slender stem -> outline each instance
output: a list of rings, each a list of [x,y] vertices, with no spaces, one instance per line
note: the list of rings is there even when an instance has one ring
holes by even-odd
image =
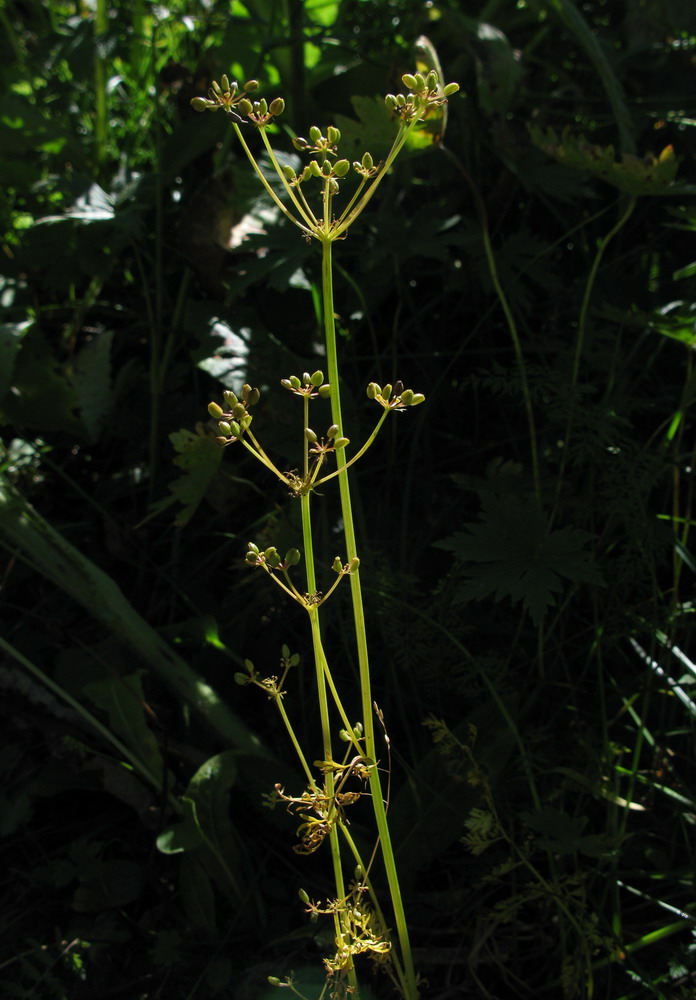
[[[267,135],[265,128],[260,128],[262,139],[270,158],[271,162],[289,197],[292,201],[296,209],[311,229],[317,225],[317,221],[306,202],[303,203],[297,196],[293,188],[290,184],[278,162]]]
[[[364,455],[375,439],[390,409],[384,408],[379,420],[373,431],[365,443],[356,454],[343,465],[329,474],[320,478],[315,484],[318,486],[338,476],[360,459]]]
[[[273,189],[261,170],[249,148],[240,129],[238,124],[232,119],[232,125],[252,167],[262,183],[267,192],[277,206],[290,221],[299,228],[306,232],[311,232],[311,229],[301,223],[289,210]],[[281,177],[285,177],[279,167],[276,167]],[[304,212],[301,213],[304,218]]]
[[[312,792],[316,793],[318,789],[314,780],[311,770],[303,752],[282,701],[282,692],[278,691],[274,699],[276,705],[295,750]]]
[[[378,768],[374,767],[369,775],[375,817],[401,950],[404,969],[404,992],[408,1000],[416,1000],[418,993],[408,931],[380,781]],[[332,263],[332,238],[326,235],[322,240],[322,288],[325,340],[329,382],[331,386],[332,421],[342,434],[342,419],[334,309]],[[359,571],[350,575],[350,580],[358,658],[366,756],[377,761],[369,660],[360,576]],[[349,562],[358,555],[352,510],[349,479],[344,448],[337,450],[337,460],[341,468],[338,475],[347,557]]]
[[[589,308],[596,279],[603,256],[610,242],[625,225],[636,207],[637,199],[635,195],[629,198],[626,208],[618,220],[605,237],[598,240],[595,256],[587,278],[579,315],[578,326],[571,376],[569,408],[556,490],[556,508],[559,500],[569,452],[570,441],[577,407],[577,388],[581,359],[585,341]],[[555,507],[550,522],[552,523]]]

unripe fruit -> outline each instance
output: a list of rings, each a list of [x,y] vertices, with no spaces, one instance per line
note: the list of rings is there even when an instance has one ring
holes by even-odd
[[[223,415],[223,411],[219,404],[211,401],[208,405],[208,411],[210,415],[213,419],[220,419]]]
[[[282,98],[278,97],[271,102],[269,109],[270,114],[274,116],[278,116],[282,114],[285,108],[285,102]]]

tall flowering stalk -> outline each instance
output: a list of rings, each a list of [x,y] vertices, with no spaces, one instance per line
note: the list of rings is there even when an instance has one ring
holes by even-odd
[[[388,94],[385,100],[397,123],[392,145],[384,161],[376,164],[368,151],[354,163],[339,157],[340,131],[311,126],[307,138],[293,138],[295,149],[309,158],[302,170],[280,164],[268,136],[269,126],[285,109],[283,98],[254,100],[258,83],[252,79],[241,88],[225,76],[211,86],[207,96],[192,99],[194,110],[225,112],[256,175],[279,210],[307,239],[319,242],[322,256],[322,306],[327,368],[326,382],[322,371],[283,378],[280,384],[301,401],[303,441],[301,473],[279,470],[253,433],[251,408],[259,399],[259,390],[245,384],[239,396],[226,390],[222,406],[212,401],[208,413],[218,421],[219,440],[224,446],[238,442],[300,498],[306,587],[298,587],[291,574],[302,558],[297,548],[284,554],[250,543],[245,562],[266,572],[285,593],[305,610],[310,624],[322,736],[322,759],[310,765],[284,705],[284,681],[300,657],[283,647],[279,675],[263,677],[249,660],[236,680],[262,688],[274,700],[308,783],[301,794],[293,797],[277,784],[274,796],[300,817],[298,853],[310,853],[329,842],[336,892],[335,898],[320,904],[302,890],[301,899],[312,918],[325,913],[334,921],[335,953],[325,961],[332,997],[344,992],[359,996],[355,957],[367,953],[386,969],[406,1000],[416,1000],[419,994],[385,804],[375,740],[375,715],[382,725],[381,714],[373,702],[358,549],[351,503],[350,469],[371,446],[389,413],[423,403],[424,396],[401,385],[368,384],[366,395],[380,406],[380,415],[369,438],[351,455],[343,424],[334,307],[332,250],[335,241],[343,238],[368,205],[409,136],[428,113],[441,106],[459,89],[455,82],[441,88],[436,71],[404,75],[406,93]],[[350,722],[332,676],[322,634],[321,608],[345,576],[349,579],[359,671],[362,720]],[[338,479],[346,555],[333,561],[336,580],[323,594],[317,589],[311,511],[313,492],[334,478]],[[345,812],[369,789],[397,940],[392,940],[387,920],[370,875],[375,854],[365,862],[349,831]],[[281,185],[279,191],[269,183],[248,145],[242,127],[247,122],[256,128]],[[309,410],[321,397],[330,400],[331,424],[321,438],[310,426]],[[358,180],[339,213],[338,206],[342,185],[352,172]],[[339,738],[346,749],[334,754],[334,715],[340,720]],[[271,980],[300,994],[291,980]]]

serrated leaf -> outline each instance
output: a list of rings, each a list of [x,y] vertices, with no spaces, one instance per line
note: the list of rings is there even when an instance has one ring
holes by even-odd
[[[535,499],[485,493],[482,498],[481,522],[464,525],[465,529],[438,543],[437,547],[453,552],[463,564],[464,575],[469,578],[459,586],[458,594],[462,599],[480,600],[493,595],[496,602],[505,597],[522,603],[536,625],[540,624],[546,612],[555,602],[554,595],[562,589],[562,577],[577,583],[589,583],[602,586],[604,581],[590,553],[584,548],[592,537],[589,533],[572,527],[566,527],[548,532],[546,517]]]
[[[205,495],[220,465],[223,449],[213,435],[208,432],[203,424],[197,423],[195,433],[185,428],[170,434],[170,440],[179,455],[172,461],[185,472],[169,485],[171,496],[152,505],[152,510],[157,513],[176,501],[183,505],[174,522],[177,527],[183,527],[188,523]]]

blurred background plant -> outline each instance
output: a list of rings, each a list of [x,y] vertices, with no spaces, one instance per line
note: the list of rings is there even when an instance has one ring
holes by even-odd
[[[266,448],[281,463],[292,461],[278,374],[320,368],[319,258],[273,210],[232,144],[222,116],[193,114],[188,101],[223,73],[282,87],[292,125],[334,124],[347,142],[378,155],[384,112],[376,95],[395,89],[429,37],[445,73],[464,87],[422,142],[401,156],[359,233],[338,247],[335,302],[348,385],[404,379],[428,396],[404,427],[389,428],[356,471],[361,503],[370,505],[360,571],[377,615],[370,636],[383,670],[374,687],[391,742],[396,787],[389,813],[417,958],[432,997],[691,997],[694,989],[694,753],[693,544],[695,246],[693,86],[696,21],[693,4],[551,0],[461,6],[456,0],[306,0],[110,5],[27,1],[0,10],[0,224],[3,254],[0,339],[3,748],[2,752],[3,990],[8,997],[266,998],[268,975],[294,974],[306,997],[320,994],[309,970],[329,947],[316,924],[298,928],[306,866],[286,848],[294,818],[260,807],[279,776],[273,713],[232,682],[246,655],[271,673],[283,643],[302,649],[304,629],[242,565],[249,537],[285,550],[299,539],[299,514],[283,490],[255,485],[243,455],[224,463],[201,409],[224,388],[260,383]],[[327,608],[328,625],[340,641],[347,607],[339,592]],[[351,426],[371,430],[369,410],[357,399],[343,401]],[[348,641],[337,669],[347,680],[356,672]],[[330,508],[319,530],[330,540],[336,521]]]

